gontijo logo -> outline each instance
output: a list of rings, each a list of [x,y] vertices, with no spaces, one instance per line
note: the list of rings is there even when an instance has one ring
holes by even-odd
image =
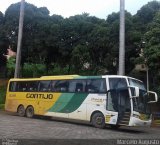
[[[53,94],[41,94],[31,93],[27,93],[26,96],[26,98],[39,99],[53,99]]]

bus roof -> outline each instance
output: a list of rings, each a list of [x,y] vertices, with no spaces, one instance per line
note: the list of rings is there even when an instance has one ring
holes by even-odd
[[[85,79],[89,78],[87,79],[91,78],[89,79],[98,78],[102,78],[109,77],[120,78],[118,77],[123,78],[129,78],[138,80],[138,79],[126,76],[116,75],[107,75],[93,76],[87,76],[73,75],[59,75],[55,76],[43,76],[39,78],[13,78],[9,80],[12,81],[27,81],[31,80],[29,81],[44,80],[52,80],[67,79]]]
[[[39,78],[53,78],[51,79],[58,78],[67,78],[65,77],[69,78],[68,77],[74,78],[72,77],[78,77],[80,75],[59,75],[55,76],[43,76]]]

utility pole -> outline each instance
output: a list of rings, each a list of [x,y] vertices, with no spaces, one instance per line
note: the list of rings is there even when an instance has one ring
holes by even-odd
[[[19,25],[18,40],[17,48],[16,63],[15,69],[14,78],[18,78],[20,75],[20,71],[21,57],[21,46],[22,42],[23,28],[24,13],[24,8],[25,0],[21,0],[20,12]]]
[[[118,74],[121,75],[125,75],[125,0],[120,0],[120,23],[119,38],[119,67]]]
[[[144,56],[144,53],[142,53],[142,55],[145,59],[146,71],[146,79],[147,83],[146,81],[147,89],[147,93],[149,90],[149,72],[148,61],[147,57]],[[140,49],[144,50],[142,52],[144,52],[145,47],[146,49],[146,42],[144,41],[143,40],[141,46],[143,47]]]

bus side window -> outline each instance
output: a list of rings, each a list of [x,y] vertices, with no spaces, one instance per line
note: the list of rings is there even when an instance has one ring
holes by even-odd
[[[27,82],[19,82],[19,88],[21,92],[22,90],[22,92],[27,90]]]
[[[10,92],[15,92],[17,89],[16,90],[17,86],[17,82],[10,82],[9,89]]]
[[[107,109],[110,111],[118,111],[118,103],[117,94],[116,90],[109,90],[107,93]]]
[[[105,79],[92,79],[87,81],[86,91],[90,93],[106,93],[106,89],[107,91],[106,86]]]
[[[55,92],[55,86],[57,81],[51,81],[50,88],[51,91]]]
[[[79,83],[78,84],[77,82],[75,91],[78,92],[83,92],[83,84]]]
[[[68,83],[69,85],[68,81],[57,81],[57,83],[55,85],[55,92],[68,92]]]
[[[40,81],[39,84],[39,91],[46,92],[47,91],[51,91],[50,86],[51,81]]]
[[[81,80],[71,80],[69,81],[69,85],[68,92],[72,92],[70,93],[75,92],[85,92],[85,89],[86,81],[84,80],[79,79]]]
[[[28,84],[27,91],[29,91],[33,92],[38,90],[38,82],[36,81],[31,81],[26,83]]]
[[[69,81],[69,86],[68,91],[71,92],[75,92],[76,86],[76,80],[73,80]]]

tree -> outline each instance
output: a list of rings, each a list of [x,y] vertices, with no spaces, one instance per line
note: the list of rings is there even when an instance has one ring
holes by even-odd
[[[145,33],[145,39],[147,43],[145,51],[145,57],[147,58],[149,67],[153,68],[152,69],[160,71],[160,58],[159,60],[160,56],[160,29],[160,13],[155,17],[155,21],[150,25],[149,31]]]
[[[26,3],[25,5],[24,28],[22,47],[22,63],[23,67],[30,66],[34,67],[33,63],[38,64],[37,67],[42,66],[44,67],[39,67],[46,70],[42,73],[54,74],[71,74],[75,73],[88,75],[93,74],[105,74],[106,72],[109,74],[117,74],[118,55],[119,53],[119,13],[113,13],[108,16],[107,20],[101,19],[94,16],[89,16],[89,14],[85,13],[67,18],[64,18],[59,15],[55,15],[50,16],[48,9],[44,7],[38,8],[32,4]],[[125,21],[126,25],[126,64],[125,62],[126,70],[126,75],[130,74],[135,66],[135,61],[139,56],[141,46],[140,42],[146,39],[147,45],[145,55],[149,57],[149,65],[157,74],[159,71],[153,64],[155,63],[159,68],[158,62],[159,50],[158,52],[159,44],[159,17],[157,13],[159,10],[159,2],[153,1],[144,6],[133,16],[129,12],[125,12],[126,17]],[[0,55],[6,54],[7,49],[10,44],[14,52],[16,50],[18,30],[19,14],[20,2],[9,6],[5,14],[0,13]],[[1,61],[0,65],[5,65],[5,60],[0,60]]]
[[[138,53],[136,52],[137,46],[135,42],[138,41],[139,43],[139,38],[137,41],[137,37],[140,35],[137,35],[137,31],[134,30],[134,26],[133,19],[132,15],[128,12],[126,10],[125,15],[125,32],[126,30],[125,38],[126,56],[125,58],[126,74],[129,74],[133,69],[135,65],[133,60],[138,56]],[[109,15],[106,21],[107,21],[109,29],[109,42],[108,47],[111,48],[110,54],[109,58],[110,57],[112,61],[110,61],[111,64],[110,65],[112,66],[112,70],[111,72],[116,74],[117,72],[118,56],[119,52],[118,47],[119,49],[119,13],[111,13],[113,14]],[[114,67],[112,62],[116,63]]]
[[[4,22],[4,17],[2,12],[0,10],[0,24],[1,26]]]
[[[147,25],[151,22],[152,22],[153,19],[155,15],[160,8],[160,2],[156,1],[151,1],[153,2],[147,2],[149,3],[141,7],[140,11],[139,9],[136,15],[135,14],[133,18],[134,24],[136,26],[134,26],[137,31],[141,31],[142,33],[142,37],[147,30]]]

